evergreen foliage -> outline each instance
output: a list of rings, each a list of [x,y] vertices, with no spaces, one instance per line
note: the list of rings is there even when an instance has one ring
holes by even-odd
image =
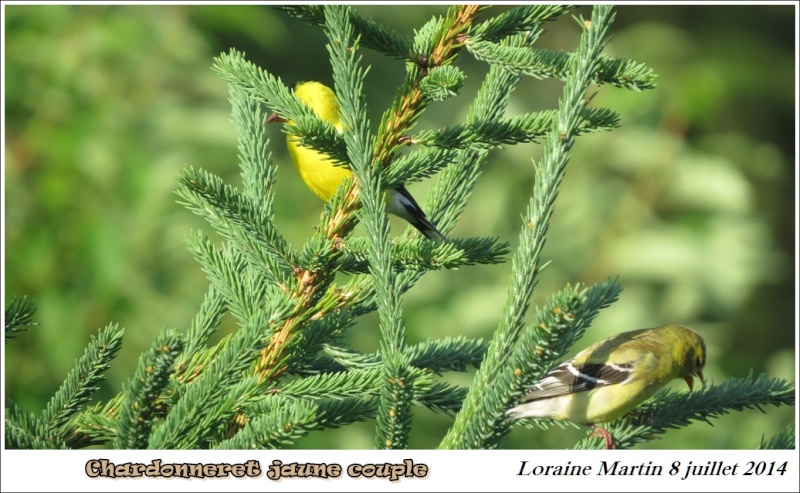
[[[33,320],[36,310],[35,302],[27,297],[14,298],[5,310],[5,337],[6,341],[15,337],[15,334],[26,330],[30,327],[37,325]]]
[[[100,331],[41,415],[7,404],[6,441],[12,448],[66,448],[100,444],[121,448],[200,449],[282,448],[310,433],[374,419],[377,448],[406,448],[413,430],[412,411],[418,406],[456,417],[439,446],[443,449],[499,448],[511,427],[504,414],[533,383],[562,360],[600,311],[616,300],[622,288],[614,278],[591,286],[568,286],[551,296],[546,306],[536,309],[536,324],[525,326],[530,300],[544,265],[541,255],[572,145],[578,136],[618,127],[619,117],[613,110],[589,107],[589,86],[607,84],[637,91],[654,87],[654,72],[638,62],[602,56],[614,15],[610,5],[595,5],[591,19],[576,19],[583,29],[578,48],[571,54],[534,48],[544,24],[570,11],[568,6],[521,5],[487,18],[488,9],[472,5],[451,6],[444,16],[431,19],[411,36],[404,36],[341,5],[279,7],[292,16],[324,27],[344,130],[341,134],[314,116],[278,77],[252,64],[236,49],[218,56],[212,69],[229,83],[233,120],[237,133],[242,183],[240,189],[207,171],[187,167],[176,190],[182,204],[207,221],[223,241],[219,245],[203,232],[192,232],[185,241],[210,281],[206,296],[185,335],[171,328],[159,335],[118,397],[84,408],[120,346],[122,331],[111,325]],[[411,228],[392,240],[382,190],[401,184],[437,176],[423,209],[445,235],[458,222],[492,148],[542,140],[545,154],[534,166],[536,178],[513,255],[505,306],[490,340],[437,336],[413,345],[406,338],[402,297],[425,273],[506,261],[510,243],[487,237],[453,238],[443,243],[423,239]],[[274,166],[263,124],[272,109],[294,122],[283,130],[354,172],[327,206],[314,233],[299,251],[292,248],[274,222]],[[672,429],[741,409],[794,404],[794,386],[785,381],[763,376],[725,381],[690,394],[662,391],[630,415],[608,425],[622,447],[645,442]],[[452,64],[462,54],[490,65],[465,121],[440,129],[415,131],[414,126],[425,109],[459,93],[466,75]],[[363,84],[369,68],[362,64],[361,46],[405,63],[406,75],[376,129],[370,124]],[[557,109],[508,116],[508,99],[522,77],[553,78],[565,81]],[[378,311],[379,351],[364,354],[344,344],[343,336],[363,314]],[[32,324],[34,305],[25,299],[13,302],[6,312],[6,337]],[[442,374],[465,371],[479,368],[469,388],[440,381]],[[237,330],[213,346],[208,343],[227,313],[236,319]],[[793,447],[793,429],[762,443],[762,448]],[[553,421],[525,419],[520,425],[547,428]],[[575,448],[599,448],[600,440],[587,437]],[[356,237],[351,233],[358,222],[365,223],[366,237]]]

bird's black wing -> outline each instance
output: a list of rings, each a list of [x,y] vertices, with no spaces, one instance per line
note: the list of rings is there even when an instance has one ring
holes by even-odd
[[[632,376],[634,362],[621,364],[601,363],[591,363],[578,366],[574,366],[572,360],[563,363],[551,371],[540,380],[523,400],[525,402],[571,393],[585,391],[608,385],[624,383]]]

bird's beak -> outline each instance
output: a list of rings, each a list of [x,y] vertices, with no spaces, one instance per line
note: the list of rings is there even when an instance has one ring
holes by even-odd
[[[702,370],[698,370],[697,372],[693,374],[687,375],[684,379],[688,385],[691,392],[693,389],[693,381],[694,383],[693,375],[697,375],[701,381],[702,382],[704,383],[704,377],[702,373]]]
[[[286,120],[279,116],[277,112],[273,112],[273,113],[269,115],[266,121],[267,124],[272,123],[281,123],[286,122]]]

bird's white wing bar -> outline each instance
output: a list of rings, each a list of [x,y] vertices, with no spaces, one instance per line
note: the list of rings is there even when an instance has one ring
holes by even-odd
[[[576,367],[571,360],[561,364],[546,375],[536,384],[531,393],[526,396],[523,402],[527,402],[570,393],[590,390],[602,386],[616,384],[623,384],[630,379],[633,369],[633,363],[617,364],[587,364]]]

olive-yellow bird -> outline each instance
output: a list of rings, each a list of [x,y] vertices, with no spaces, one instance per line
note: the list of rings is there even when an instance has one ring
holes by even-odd
[[[706,361],[706,347],[704,341],[693,329],[680,325],[672,324],[659,327],[624,332],[600,341],[579,352],[574,358],[559,365],[543,377],[523,399],[521,403],[507,412],[512,418],[536,417],[571,421],[578,424],[591,426],[597,434],[605,439],[606,448],[614,448],[613,435],[596,424],[614,420],[627,414],[673,379],[682,378],[693,389],[693,374],[703,380],[702,370]]]
[[[301,146],[294,137],[287,136],[287,145],[290,156],[304,183],[323,201],[329,201],[345,178],[351,176],[351,170],[346,167],[334,165],[329,156],[307,147]],[[428,220],[424,212],[405,187],[402,185],[386,191],[387,211],[406,220],[428,238],[435,240],[445,240],[444,235],[432,224]],[[309,107],[321,119],[328,122],[341,132],[343,127],[340,117],[339,107],[333,90],[319,82],[310,81],[298,83],[294,87],[294,94]],[[268,119],[268,123],[286,121],[274,112]]]

